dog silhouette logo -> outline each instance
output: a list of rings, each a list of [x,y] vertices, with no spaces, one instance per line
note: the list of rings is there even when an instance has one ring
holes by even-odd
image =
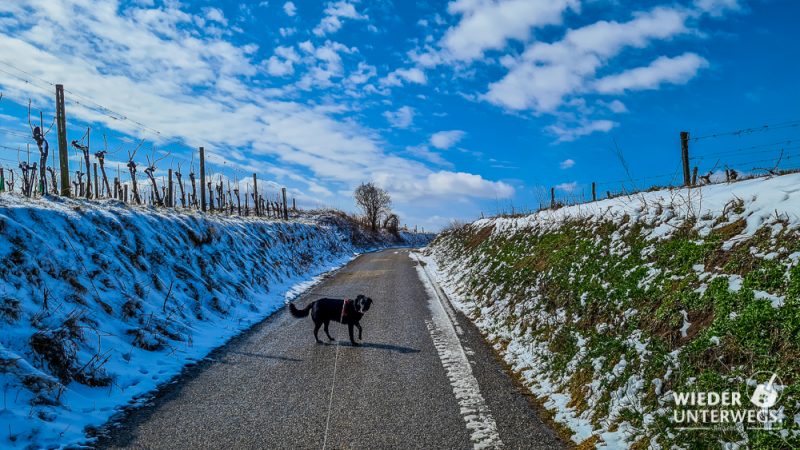
[[[771,408],[778,402],[779,396],[776,386],[776,380],[778,380],[778,375],[773,372],[768,382],[758,384],[755,389],[750,399],[751,403],[760,408]]]

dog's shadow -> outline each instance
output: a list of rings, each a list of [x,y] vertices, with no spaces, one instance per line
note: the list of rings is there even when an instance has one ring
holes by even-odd
[[[349,347],[355,349],[368,349],[370,348],[395,352],[405,354],[409,354],[418,353],[421,351],[417,349],[389,344],[380,343],[364,342],[360,342],[358,346],[354,346],[349,343],[343,344],[342,347]],[[334,346],[336,345],[335,341],[330,343],[323,343],[326,345]]]

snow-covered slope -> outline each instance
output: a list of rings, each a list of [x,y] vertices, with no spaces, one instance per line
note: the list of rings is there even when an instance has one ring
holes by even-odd
[[[426,249],[427,261],[454,302],[477,324],[534,394],[540,398],[555,420],[567,426],[574,442],[598,448],[711,448],[715,447],[790,448],[800,446],[800,358],[800,174],[695,188],[655,191],[516,217],[486,218],[442,234]],[[782,425],[766,431],[734,424],[726,429],[686,430],[672,422],[674,392],[740,391],[748,399],[748,378],[759,370],[780,375],[778,410],[786,417]]]
[[[101,205],[71,200],[29,200],[6,194],[0,196],[0,346],[0,384],[4,392],[0,420],[0,448],[57,447],[83,442],[86,428],[99,426],[124,405],[173,377],[186,364],[202,358],[211,350],[274,311],[315,276],[343,264],[359,252],[383,246],[425,243],[431,236],[403,234],[399,238],[365,233],[341,215],[317,214],[289,222],[210,216],[131,208],[111,201]]]

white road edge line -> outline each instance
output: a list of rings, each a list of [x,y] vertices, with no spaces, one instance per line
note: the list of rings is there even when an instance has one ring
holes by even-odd
[[[460,408],[460,412],[465,422],[475,449],[503,448],[503,443],[498,432],[496,423],[480,391],[479,384],[473,373],[465,352],[456,332],[457,323],[453,312],[446,310],[451,307],[448,302],[437,289],[438,288],[421,261],[408,253],[410,257],[417,261],[417,273],[428,294],[428,304],[432,317],[430,321],[426,321],[435,347],[445,370]]]

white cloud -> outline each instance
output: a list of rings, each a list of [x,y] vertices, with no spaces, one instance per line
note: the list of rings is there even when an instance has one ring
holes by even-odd
[[[368,17],[359,13],[352,2],[344,1],[328,2],[324,12],[325,15],[319,24],[312,30],[314,34],[321,37],[327,34],[336,33],[343,25],[342,19],[361,20],[366,20]]]
[[[404,129],[409,127],[413,122],[415,112],[412,107],[404,106],[395,111],[388,111],[384,112],[384,116],[389,122],[392,126],[396,128],[400,128]]]
[[[568,193],[570,193],[574,192],[577,187],[577,182],[571,182],[567,183],[561,183],[556,185],[554,189]]]
[[[647,66],[631,69],[621,73],[605,77],[596,81],[594,87],[597,92],[608,94],[621,93],[625,91],[635,90],[656,89],[665,83],[676,84],[684,84],[693,78],[700,69],[708,66],[707,60],[693,53],[686,53],[680,56],[672,58],[666,57],[660,57]]]
[[[294,73],[294,64],[300,61],[300,57],[292,47],[277,47],[274,53],[276,53],[267,60],[267,71],[270,75],[277,76],[286,76]]]
[[[281,77],[290,75],[294,73],[293,62],[286,60],[281,60],[275,56],[271,56],[267,62],[267,71],[270,75],[275,76]]]
[[[0,45],[5,60],[13,62],[33,78],[62,81],[70,91],[119,111],[125,118],[111,117],[85,103],[66,103],[71,127],[90,123],[98,132],[122,133],[132,138],[144,138],[158,146],[169,140],[173,145],[173,157],[189,161],[191,149],[205,145],[212,170],[235,169],[274,177],[277,182],[301,185],[311,198],[350,190],[360,182],[368,178],[388,187],[397,203],[428,201],[433,209],[471,198],[493,198],[513,195],[513,188],[505,183],[492,181],[478,175],[436,171],[419,161],[388,152],[383,138],[374,130],[364,127],[353,117],[339,120],[338,115],[348,106],[322,100],[323,106],[298,102],[294,93],[279,89],[264,75],[270,61],[257,60],[257,45],[236,45],[215,34],[207,34],[198,23],[206,18],[183,12],[177,2],[160,3],[158,7],[119,6],[111,3],[85,9],[71,0],[29,0],[13,15],[0,20]],[[322,72],[343,73],[341,56],[355,50],[331,41],[318,46],[306,41],[293,47],[277,48],[272,56],[281,61],[292,61],[295,69],[307,61]],[[10,77],[0,77],[0,88],[6,95],[2,102],[32,97],[35,107],[51,108],[53,91]],[[161,131],[160,135],[143,129],[135,123],[141,122]]]
[[[414,67],[415,68],[403,69],[397,69],[385,77],[380,80],[381,84],[387,86],[402,86],[404,81],[423,85],[427,83],[427,78],[424,72],[418,68]]]
[[[294,3],[290,1],[288,1],[284,3],[283,8],[284,11],[287,16],[292,17],[296,15],[296,13],[297,9]]]
[[[451,130],[449,131],[441,131],[433,134],[430,139],[430,143],[436,148],[445,150],[451,148],[463,138],[466,132],[459,130]]]
[[[597,132],[608,132],[618,125],[617,123],[609,120],[595,120],[591,121],[585,121],[576,125],[565,126],[564,124],[547,126],[547,131],[557,136],[557,142],[567,142],[576,140],[578,138]]]
[[[683,10],[659,7],[650,11],[635,13],[633,19],[627,22],[600,21],[577,29],[569,30],[562,40],[553,43],[537,42],[529,46],[517,63],[500,81],[491,84],[484,98],[492,103],[511,110],[532,110],[538,113],[555,111],[563,104],[567,96],[585,91],[599,68],[604,66],[614,57],[627,47],[644,48],[654,40],[663,40],[688,31],[685,22],[688,13]]]
[[[619,100],[614,100],[610,102],[601,101],[603,100],[598,101],[598,104],[606,108],[612,112],[619,114],[628,112],[628,110],[624,103]]]
[[[560,169],[568,169],[574,167],[575,163],[575,161],[571,159],[566,159],[559,164]]]
[[[328,88],[334,86],[334,79],[340,79],[345,76],[344,67],[341,54],[353,54],[357,52],[357,49],[348,47],[340,43],[328,40],[322,45],[316,46],[309,41],[301,42],[298,46],[306,55],[304,62],[311,67],[301,78],[296,84],[297,87],[304,90],[308,90],[314,88]]]
[[[377,69],[373,66],[363,62],[359,62],[356,70],[352,73],[348,79],[350,83],[357,85],[366,83],[368,81],[377,74]]]
[[[228,21],[225,17],[223,12],[217,8],[209,7],[204,9],[205,18],[210,21],[216,22],[224,26],[228,26]]]
[[[437,152],[429,150],[431,149],[425,145],[418,146],[411,146],[406,148],[406,150],[409,154],[427,161],[439,166],[450,168],[453,167],[453,164],[443,158],[442,155]]]
[[[427,175],[427,181],[429,190],[435,195],[441,195],[446,196],[459,195],[476,197],[481,198],[507,198],[513,196],[515,191],[512,186],[504,182],[493,182],[485,179],[478,175],[461,172],[440,171]]]
[[[439,45],[455,59],[469,61],[481,58],[486,50],[503,48],[509,39],[527,41],[533,28],[561,23],[563,14],[567,9],[579,10],[580,4],[578,0],[454,0],[447,5],[449,14],[462,16],[458,24],[447,30]]]
[[[738,0],[695,0],[694,4],[697,9],[714,17],[719,17],[729,11],[742,11],[742,6]]]

